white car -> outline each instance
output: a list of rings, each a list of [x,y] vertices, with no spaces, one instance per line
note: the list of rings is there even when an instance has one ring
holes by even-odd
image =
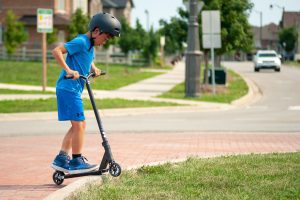
[[[254,60],[254,71],[257,72],[261,69],[263,68],[266,69],[273,69],[278,72],[280,72],[281,67],[281,63],[280,56],[275,52],[277,51],[269,50],[259,50],[256,54]]]

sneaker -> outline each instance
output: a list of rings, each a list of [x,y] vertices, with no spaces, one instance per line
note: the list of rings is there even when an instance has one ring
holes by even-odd
[[[62,171],[63,172],[68,173],[69,169],[69,167],[70,157],[67,155],[58,154],[55,158],[52,164],[52,168],[53,168],[58,171]]]
[[[97,165],[92,165],[86,162],[88,160],[85,157],[81,156],[82,157],[78,157],[71,160],[69,164],[69,173],[71,174],[75,174],[89,172],[97,170],[99,166]]]

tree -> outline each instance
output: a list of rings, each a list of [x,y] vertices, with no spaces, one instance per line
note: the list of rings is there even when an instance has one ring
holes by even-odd
[[[292,52],[295,48],[297,42],[298,34],[296,28],[297,27],[289,27],[291,28],[286,28],[281,30],[279,33],[279,42],[286,52]]]
[[[165,36],[166,45],[165,46],[165,52],[168,54],[173,54],[177,52],[183,52],[184,50],[184,44],[187,40],[187,36],[188,24],[187,17],[181,16],[181,18],[176,17],[172,17],[169,23],[168,22],[164,20],[160,20],[160,26],[162,26],[162,27],[159,31],[160,34]],[[182,9],[177,10],[181,14],[183,14]]]
[[[248,21],[248,17],[253,6],[253,4],[248,0],[203,0],[204,4],[203,10],[220,10],[221,26],[221,32],[222,48],[217,51],[218,54],[221,55],[225,53],[229,53],[242,50],[243,51],[248,52],[252,50],[253,42],[252,38],[253,38],[251,27]],[[199,14],[199,23],[201,26],[201,14]],[[202,26],[198,27],[202,30]],[[200,37],[202,38],[202,34]],[[199,32],[202,33],[202,31]]]
[[[119,42],[118,42],[122,52],[127,55],[128,55],[129,51],[134,49],[133,43],[134,41],[133,35],[134,37],[134,33],[133,29],[132,29],[124,18],[122,18],[121,21],[122,30],[120,40],[119,38]]]
[[[6,14],[5,24],[4,39],[4,45],[8,54],[11,55],[15,52],[16,48],[23,42],[27,40],[28,36],[26,32],[25,31],[24,26],[22,22],[17,21],[17,17],[15,15],[12,10],[8,10]]]
[[[68,28],[69,32],[68,40],[70,40],[74,38],[79,34],[83,34],[87,32],[88,31],[87,26],[88,28],[89,19],[87,15],[83,14],[83,12],[81,9],[77,9],[73,15],[72,15],[70,24]]]
[[[157,32],[154,31],[153,28],[152,26],[150,30],[145,36],[146,36],[144,40],[145,42],[144,47],[143,45],[143,50],[142,54],[144,58],[148,60],[150,63],[151,66],[153,62],[154,62],[157,57],[157,54],[159,46],[159,40]]]
[[[135,49],[139,51],[141,51],[143,48],[145,44],[145,42],[144,37],[145,37],[147,33],[143,28],[143,27],[138,19],[136,21],[136,28],[134,30],[134,34],[131,36],[134,38],[133,41],[133,49]]]
[[[55,28],[53,28],[53,32],[51,33],[47,33],[47,44],[51,44],[57,41],[57,36],[58,30]]]

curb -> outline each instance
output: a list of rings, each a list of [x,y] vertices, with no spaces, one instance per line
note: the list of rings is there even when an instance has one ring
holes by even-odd
[[[249,89],[247,94],[239,99],[236,100],[231,103],[231,105],[238,107],[243,107],[251,105],[258,101],[262,98],[263,94],[261,90],[254,81],[246,77],[242,74],[239,74],[245,81]]]
[[[73,194],[77,195],[76,194],[84,190],[86,186],[95,184],[101,186],[103,183],[102,175],[98,176],[85,177],[80,179],[68,185],[63,188],[56,191],[52,193],[42,200],[64,200],[71,196]],[[124,170],[125,171],[132,170],[136,170],[142,167],[147,166],[156,166],[166,164],[168,163],[173,164],[184,162],[188,160],[191,156],[183,156],[185,157],[174,159],[161,161],[153,162],[146,164],[142,164],[129,167]],[[251,153],[238,153],[240,154],[232,153],[220,153],[220,154],[201,156],[192,156],[194,157],[206,159],[207,158],[215,158],[225,156],[247,155],[253,154]],[[257,153],[260,154],[266,154],[269,152],[264,152],[266,153]]]
[[[44,200],[63,200],[67,198],[72,194],[75,194],[83,189],[83,186],[86,186],[92,184],[97,184],[102,185],[103,181],[101,176],[89,176],[81,178],[80,179],[68,185],[63,188],[56,191],[47,196]]]

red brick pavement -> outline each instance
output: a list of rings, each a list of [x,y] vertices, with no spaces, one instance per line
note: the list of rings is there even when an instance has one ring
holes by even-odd
[[[154,162],[178,159],[182,159],[191,156],[200,156],[207,157],[221,155],[248,153],[288,152],[300,151],[300,133],[185,133],[181,132],[179,133],[114,133],[108,135],[115,160],[122,165],[123,168],[128,168]],[[53,171],[49,166],[58,150],[63,136],[44,136],[2,137],[0,140],[0,199],[4,199],[8,200],[13,199],[41,199],[53,192],[76,180],[77,179],[66,179],[62,186],[56,186],[52,181],[52,175]],[[85,156],[89,158],[90,162],[95,163],[101,161],[103,150],[101,144],[101,140],[98,134],[88,134],[86,137]]]

